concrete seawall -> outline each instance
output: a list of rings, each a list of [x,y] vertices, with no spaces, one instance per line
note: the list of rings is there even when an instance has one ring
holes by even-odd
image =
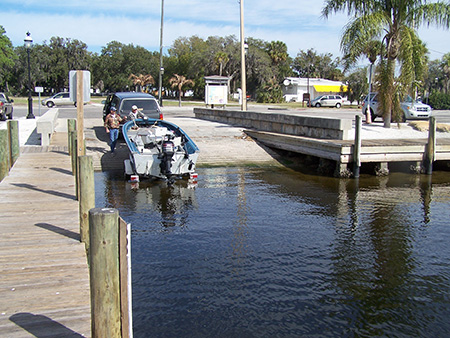
[[[350,131],[352,131],[352,120],[326,117],[303,116],[286,114],[268,113],[246,111],[224,110],[201,108],[194,108],[194,114],[196,118],[212,121],[264,131],[292,135],[302,136],[320,139],[325,139],[346,140],[350,139]]]

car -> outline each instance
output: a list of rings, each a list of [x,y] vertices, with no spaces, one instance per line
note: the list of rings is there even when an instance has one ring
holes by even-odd
[[[403,114],[404,119],[427,119],[431,116],[432,108],[428,105],[421,102],[421,100],[417,99],[415,101],[408,95],[405,100],[401,103],[401,107]]]
[[[5,122],[6,118],[11,119],[13,118],[13,104],[14,100],[8,98],[8,96],[4,93],[0,92],[0,120]]]
[[[55,106],[66,105],[75,105],[76,107],[76,102],[71,101],[70,98],[70,93],[68,92],[61,92],[56,94],[49,98],[45,99],[42,101],[42,105],[46,106],[49,108],[51,108]]]
[[[428,105],[423,103],[419,100],[414,100],[408,95],[400,104],[402,112],[401,118],[403,122],[409,119],[427,119],[431,116],[432,108]],[[371,120],[374,121],[378,117],[382,117],[383,114],[381,110],[378,106],[378,92],[370,93],[370,108]],[[362,106],[362,114],[366,115],[365,114],[368,108],[369,100],[369,95],[367,95],[364,100]]]
[[[329,107],[333,107],[340,108],[345,100],[339,95],[321,95],[311,101],[311,106],[316,107],[322,107],[320,106]]]
[[[123,117],[127,117],[131,111],[131,106],[136,105],[141,112],[148,118],[163,119],[163,115],[161,111],[160,107],[155,97],[147,93],[137,92],[117,92],[108,95],[106,100],[103,101],[104,105],[103,110],[103,121],[110,112],[111,107],[115,107],[118,113]]]

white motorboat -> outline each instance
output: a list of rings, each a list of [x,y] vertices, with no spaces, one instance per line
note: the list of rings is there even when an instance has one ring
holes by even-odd
[[[123,135],[130,152],[129,159],[125,160],[125,174],[129,176],[138,176],[142,178],[156,178],[172,180],[181,177],[189,175],[195,175],[195,167],[199,152],[199,148],[195,144],[183,130],[174,124],[163,120],[153,119],[138,119],[130,121],[124,124],[122,128]]]

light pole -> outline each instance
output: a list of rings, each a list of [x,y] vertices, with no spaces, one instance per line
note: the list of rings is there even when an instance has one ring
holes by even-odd
[[[245,0],[240,0],[240,33],[241,55],[241,76],[242,98],[242,104],[241,108],[242,112],[247,110],[247,106],[246,83],[246,78],[245,55],[245,50],[244,27],[244,6],[243,1]]]
[[[27,50],[28,68],[28,114],[26,118],[29,119],[34,119],[35,117],[33,114],[32,102],[31,85],[31,79],[30,58],[30,52],[33,40],[32,40],[30,32],[27,32],[26,35],[27,35],[25,39],[24,38],[24,43]]]
[[[161,17],[160,38],[160,61],[159,82],[159,89],[158,93],[159,103],[162,108],[163,103],[162,100],[162,79],[164,71],[163,64],[163,29],[164,9],[164,0],[161,0]]]

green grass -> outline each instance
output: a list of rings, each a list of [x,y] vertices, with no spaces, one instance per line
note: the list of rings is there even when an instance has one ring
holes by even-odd
[[[9,98],[14,100],[14,105],[27,105],[28,99],[28,97],[11,97]],[[33,97],[33,101],[37,99]]]
[[[28,103],[28,97],[9,97],[14,100],[14,105],[27,105]],[[102,101],[106,99],[106,97],[96,96],[91,96],[91,101],[89,101],[93,103],[97,103],[101,104]],[[32,96],[34,104],[39,102],[39,97],[37,96]],[[51,96],[41,96],[41,101],[49,97]]]

